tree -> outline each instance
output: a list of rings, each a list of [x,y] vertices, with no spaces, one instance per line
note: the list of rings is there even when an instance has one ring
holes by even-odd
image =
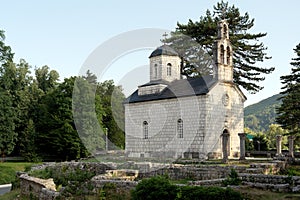
[[[286,149],[284,145],[286,145],[288,143],[287,138],[285,135],[287,134],[287,131],[283,129],[277,124],[272,124],[269,126],[269,130],[265,132],[266,136],[266,138],[268,141],[268,149],[271,150],[276,150],[276,137],[277,135],[281,135],[283,136],[282,139],[283,149]]]
[[[258,151],[266,151],[268,150],[269,142],[267,139],[265,134],[261,132],[260,132],[256,134],[255,134],[253,138],[253,141],[254,149]]]
[[[5,35],[3,30],[0,30],[0,65],[2,65],[8,62],[12,62],[13,60],[13,56],[15,55],[11,52],[11,48],[10,46],[6,46],[4,42],[5,38]]]
[[[266,68],[258,66],[258,62],[262,62],[266,59],[271,59],[267,55],[266,51],[267,49],[262,42],[259,42],[260,39],[267,35],[267,33],[261,33],[253,34],[248,32],[254,25],[254,19],[251,19],[247,11],[243,16],[240,12],[234,5],[232,6],[222,0],[221,2],[214,6],[213,15],[211,11],[207,10],[206,15],[201,17],[199,21],[195,22],[191,20],[186,24],[177,23],[176,31],[171,33],[171,37],[164,41],[180,53],[183,58],[182,67],[182,73],[189,77],[196,76],[200,76],[206,73],[211,73],[211,62],[206,63],[202,61],[197,62],[201,64],[195,64],[195,58],[205,55],[201,49],[199,56],[199,49],[203,48],[209,55],[213,55],[214,44],[217,38],[217,24],[220,20],[224,19],[228,21],[230,32],[230,38],[233,49],[234,82],[248,91],[252,93],[256,93],[264,88],[257,83],[265,79],[264,74],[268,74],[274,71],[275,67]],[[190,37],[191,41],[195,41],[200,45],[196,45],[192,42],[186,43],[186,36]],[[184,37],[180,37],[180,35],[185,35]],[[207,70],[202,68],[206,66]]]
[[[281,94],[284,95],[280,99],[282,100],[282,104],[277,110],[278,117],[277,115],[276,121],[280,124],[282,128],[288,130],[290,135],[296,135],[300,133],[300,121],[299,123],[300,115],[300,100],[299,102],[300,96],[300,42],[293,51],[296,53],[297,58],[292,58],[291,66],[292,66],[290,75],[281,76],[280,79],[283,85]]]
[[[125,99],[125,95],[123,94],[121,86],[115,86],[113,80],[108,80],[110,81],[104,81],[103,83],[99,83],[97,87],[96,93],[100,96],[102,107],[104,110],[103,120],[102,120],[104,128],[108,128],[108,137],[111,142],[116,146],[123,149],[125,146],[125,140],[124,127],[125,122],[124,118],[125,114],[124,108],[122,103]],[[110,147],[112,146],[111,144]]]
[[[57,82],[59,78],[59,73],[54,70],[48,71],[50,70],[48,66],[44,66],[35,70],[36,80],[39,88],[45,92],[46,92],[50,89],[57,85]]]
[[[15,122],[14,124],[15,116],[15,111],[12,105],[12,100],[11,96],[8,91],[4,90],[5,89],[0,88],[0,137],[0,151],[2,158],[11,153],[13,150],[16,142],[17,134],[15,131]]]
[[[73,111],[73,115],[77,131],[83,143],[87,149],[90,153],[94,153],[98,150],[102,149],[103,150],[105,146],[104,141],[104,131],[101,127],[102,123],[102,116],[104,112],[102,108],[100,97],[98,94],[94,94],[97,86],[96,83],[96,76],[91,74],[88,70],[87,76],[77,77],[74,85],[73,94],[72,105]]]
[[[87,152],[78,135],[74,122],[72,108],[72,97],[75,79],[75,76],[70,78],[66,78],[63,83],[59,84],[56,88],[47,93],[41,100],[39,107],[39,111],[38,120],[36,124],[37,137],[36,142],[40,151],[45,155],[50,155],[65,160],[76,159],[87,156]]]

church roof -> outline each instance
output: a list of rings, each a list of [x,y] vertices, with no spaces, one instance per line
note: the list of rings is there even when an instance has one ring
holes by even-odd
[[[208,93],[212,87],[216,82],[216,80],[211,76],[203,76],[205,77],[190,78],[186,79],[176,80],[172,82],[168,82],[168,86],[162,91],[160,93],[144,95],[138,95],[138,90],[137,90],[123,102],[126,103],[132,103],[148,101],[159,100],[174,98],[191,96],[200,95],[204,95]],[[149,85],[153,85],[153,83],[149,83],[139,87],[141,87]],[[158,84],[160,83],[155,83]]]
[[[165,44],[161,46],[154,50],[149,57],[149,58],[162,55],[177,56],[179,56],[179,54],[172,48],[167,45],[166,46]]]

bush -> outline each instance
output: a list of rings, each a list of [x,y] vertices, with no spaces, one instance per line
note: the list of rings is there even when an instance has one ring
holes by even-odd
[[[132,192],[132,200],[154,200],[161,199],[166,200],[170,199],[175,200],[195,200],[193,199],[202,200],[200,199],[207,200],[239,200],[243,199],[242,195],[238,192],[234,191],[229,188],[226,189],[218,187],[207,187],[189,186],[185,186],[179,187],[181,186],[172,185],[169,180],[160,176],[147,179],[143,179],[136,187]]]
[[[233,185],[239,185],[241,184],[241,180],[238,176],[238,173],[233,169],[231,169],[231,171],[229,175],[222,183],[224,186]]]
[[[93,192],[91,191],[93,188],[89,182],[92,177],[95,176],[95,172],[91,172],[87,170],[83,170],[78,168],[73,169],[68,167],[69,166],[62,166],[61,168],[47,167],[45,169],[41,170],[36,170],[30,173],[30,175],[36,177],[44,179],[53,178],[53,180],[57,187],[64,187],[64,189],[61,194],[60,199],[66,199],[67,197],[76,196],[88,195]]]
[[[177,186],[171,184],[169,180],[167,178],[160,176],[159,176],[147,179],[143,179],[136,187],[132,192],[131,195],[133,200],[156,200],[160,199],[167,200],[172,200],[176,198],[178,190]]]
[[[180,191],[177,196],[176,200],[195,200],[193,199],[202,200],[241,200],[243,199],[242,195],[238,192],[234,191],[230,188],[225,189],[218,187],[205,187],[189,186],[185,186],[180,188]]]
[[[66,186],[71,182],[84,182],[90,180],[94,175],[95,177],[95,172],[91,172],[87,170],[82,170],[78,168],[74,169],[75,170],[63,167],[60,169],[61,168],[46,167],[45,169],[41,170],[36,170],[30,173],[30,175],[35,177],[44,179],[53,178],[55,184],[58,185]]]

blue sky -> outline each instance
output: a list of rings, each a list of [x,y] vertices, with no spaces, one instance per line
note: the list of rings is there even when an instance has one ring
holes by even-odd
[[[197,20],[203,15],[207,9],[211,10],[217,1],[189,0],[177,2],[168,0],[164,1],[145,1],[137,0],[119,1],[115,0],[109,1],[88,1],[70,0],[60,1],[56,0],[46,1],[31,0],[23,1],[1,1],[0,24],[0,29],[4,30],[6,35],[6,44],[11,46],[15,54],[16,63],[22,57],[34,67],[39,67],[46,65],[60,73],[61,79],[74,75],[78,75],[83,65],[92,52],[99,46],[108,40],[116,36],[136,29],[155,28],[169,30],[174,30],[177,22],[187,23],[188,19]],[[268,48],[268,54],[272,56],[271,60],[260,64],[265,67],[276,66],[276,71],[266,77],[265,81],[260,84],[266,88],[255,95],[245,93],[248,98],[246,105],[254,103],[279,92],[281,87],[279,77],[290,72],[289,62],[294,55],[292,50],[300,41],[300,28],[299,24],[300,14],[298,10],[300,6],[300,0],[278,1],[261,1],[257,0],[245,1],[232,0],[228,2],[239,8],[242,13],[248,12],[251,18],[255,18],[255,24],[251,32],[255,33],[262,32],[268,32],[267,36],[262,40]],[[144,72],[138,67],[148,65],[148,56],[152,49],[148,49],[125,53],[111,63],[111,70],[102,76],[102,80],[113,78],[118,84],[125,73],[139,68],[138,73]],[[134,80],[132,84],[146,82],[147,72]],[[119,70],[125,72],[122,74],[117,73]]]

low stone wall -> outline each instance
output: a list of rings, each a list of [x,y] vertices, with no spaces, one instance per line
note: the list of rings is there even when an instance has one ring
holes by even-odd
[[[226,179],[225,178],[221,178],[221,179],[204,180],[198,181],[190,181],[189,180],[188,185],[195,186],[222,186],[222,182]]]
[[[51,168],[55,168],[62,171],[70,170],[73,171],[77,169],[83,170],[86,171],[95,172],[95,174],[103,174],[107,171],[105,170],[111,170],[116,169],[116,164],[112,163],[108,163],[88,162],[67,162],[55,163],[51,162],[49,163],[43,163],[42,165],[38,165],[31,168],[32,171],[36,170],[40,170],[44,169],[48,167]]]
[[[242,181],[242,184],[261,189],[274,191],[281,192],[300,192],[300,176],[294,176],[278,175],[274,175],[254,174],[238,174]]]
[[[91,181],[91,182],[95,189],[96,188],[101,188],[107,184],[114,184],[117,188],[121,188],[125,190],[130,190],[134,188],[139,183],[136,181],[131,181],[117,180],[111,179],[111,180],[99,178],[98,177],[94,177]]]
[[[19,176],[20,182],[21,193],[20,191],[21,196],[26,196],[32,199],[46,200],[50,200],[55,199],[58,195],[59,194],[56,190],[56,186],[52,179],[41,179],[29,176],[27,175],[29,174],[22,174]]]
[[[47,163],[33,168],[32,170],[37,170],[44,169],[47,167],[53,167],[64,173],[68,170],[83,170],[95,172],[96,176],[91,181],[91,182],[95,189],[102,188],[105,184],[112,183],[118,188],[130,190],[136,186],[139,180],[159,175],[167,175],[170,179],[177,180],[187,179],[198,180],[189,182],[189,185],[220,186],[222,182],[229,174],[232,168],[237,172],[238,172],[243,184],[263,189],[267,189],[277,191],[300,191],[300,178],[296,177],[269,175],[264,174],[272,174],[278,172],[280,169],[285,167],[285,162],[279,162],[267,163],[263,163],[251,164],[250,168],[246,166],[231,166],[209,165],[201,165],[197,166],[191,165],[167,164],[161,164],[146,162],[141,163],[129,162],[121,164],[111,163],[99,163],[77,162],[53,163]],[[52,179],[46,181],[47,182],[52,182],[50,185],[46,184],[44,180],[31,177],[26,174],[21,174],[20,179],[21,195],[30,196],[43,200],[54,199],[60,194],[55,191],[55,185]],[[126,168],[131,170],[121,170]],[[134,181],[127,181],[135,179]]]
[[[232,168],[236,170],[239,173],[245,173],[247,168],[246,166],[203,166],[199,167],[187,166],[169,166],[171,167],[167,167],[153,171],[147,172],[139,172],[138,179],[147,178],[159,175],[167,175],[170,179],[177,180],[186,179],[203,180],[207,180],[224,178],[228,176]]]

